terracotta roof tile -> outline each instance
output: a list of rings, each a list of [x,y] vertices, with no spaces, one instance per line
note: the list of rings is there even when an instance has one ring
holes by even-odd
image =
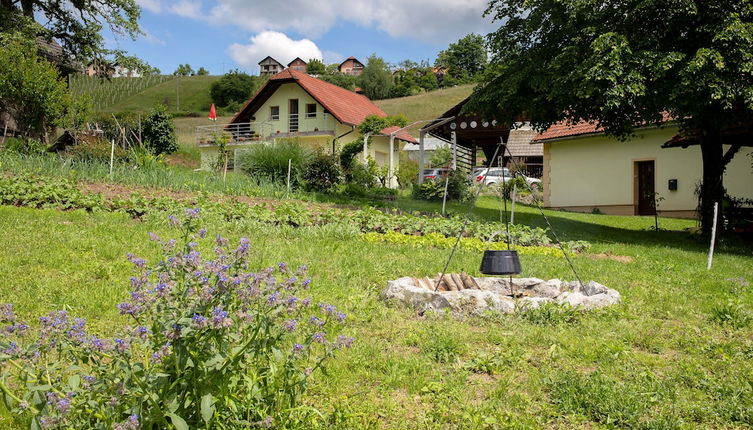
[[[286,69],[270,77],[266,85],[255,94],[245,107],[250,106],[253,99],[259,96],[271,82],[293,80],[307,92],[341,123],[349,125],[357,126],[369,115],[387,116],[388,115],[366,97],[343,88],[316,78],[304,73],[289,69]],[[416,139],[403,130],[395,136],[400,139],[408,142],[417,143]],[[382,134],[390,134],[384,130],[394,131],[397,127],[383,130]],[[239,117],[240,111],[234,119]]]
[[[549,127],[549,128],[532,139],[532,142],[541,142],[583,135],[603,133],[604,131],[603,127],[598,126],[595,124],[583,121],[573,124],[566,121],[561,121]],[[667,122],[675,119],[667,112],[663,112],[661,122]],[[641,127],[641,125],[636,125],[636,127]]]

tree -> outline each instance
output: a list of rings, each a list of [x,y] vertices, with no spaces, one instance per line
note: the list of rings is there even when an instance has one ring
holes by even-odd
[[[493,60],[482,86],[478,87],[466,109],[508,123],[523,113],[540,130],[560,120],[592,122],[603,128],[607,134],[624,139],[639,125],[660,122],[665,114],[677,121],[683,134],[696,137],[700,143],[703,162],[701,194],[701,219],[703,230],[708,232],[712,226],[713,204],[724,197],[723,172],[736,151],[723,152],[723,129],[742,123],[749,123],[753,115],[753,0],[719,0],[708,2],[647,0],[618,2],[603,0],[584,2],[577,0],[492,0],[487,11],[502,26],[489,36]]]
[[[236,69],[229,72],[224,75],[217,81],[212,84],[210,88],[210,95],[213,102],[219,106],[223,107],[228,106],[232,103],[242,103],[248,100],[252,93],[257,88],[257,79],[247,74]]]
[[[37,57],[37,48],[34,42],[19,35],[2,34],[0,38],[0,72],[0,111],[6,112],[16,121],[18,130],[23,136],[41,136],[46,143],[47,133],[57,126],[63,125],[66,117],[74,107],[71,97],[64,80],[59,77],[55,65]]]
[[[435,67],[446,67],[449,73],[455,78],[471,79],[484,70],[488,62],[487,55],[487,51],[483,37],[472,33],[462,38],[455,43],[451,43],[448,48],[440,52],[435,63]]]
[[[104,41],[101,31],[104,25],[113,35],[124,35],[133,39],[141,33],[138,23],[140,9],[135,0],[97,0],[75,1],[43,0],[0,0],[0,31],[7,33],[21,30],[16,25],[25,26],[27,24],[17,17],[22,16],[31,21],[37,21],[34,36],[39,36],[49,41],[55,40],[61,45],[65,56],[82,62],[94,60],[106,61],[105,57],[119,51],[104,49]]]
[[[148,149],[155,155],[166,154],[170,154],[174,152],[178,149],[176,141],[175,128],[172,119],[167,111],[167,107],[163,105],[157,105],[148,113],[143,122],[142,138]]]
[[[364,68],[362,73],[356,80],[357,85],[363,89],[364,93],[369,99],[376,100],[383,99],[389,97],[393,83],[392,79],[392,75],[387,64],[383,59],[373,54],[368,59],[367,64]]]
[[[194,74],[195,73],[193,69],[190,65],[191,64],[180,64],[173,73],[173,75],[178,76],[189,76]]]
[[[324,63],[320,60],[314,58],[309,60],[307,64],[307,73],[311,75],[323,75],[326,71],[326,67]]]
[[[209,71],[205,68],[204,67],[200,67],[196,73],[196,75],[201,76],[205,76],[209,75]]]

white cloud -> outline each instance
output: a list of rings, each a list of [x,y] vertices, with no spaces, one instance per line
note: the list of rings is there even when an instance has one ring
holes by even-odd
[[[166,46],[166,41],[156,36],[144,27],[141,28],[141,29],[143,33],[144,33],[141,37],[149,43],[155,45]]]
[[[136,2],[140,7],[149,11],[153,13],[160,13],[162,10],[162,6],[159,0],[136,0]]]
[[[489,0],[351,0],[345,4],[340,0],[288,0],[284,2],[277,0],[216,0],[208,15],[210,22],[221,25],[231,24],[255,33],[268,30],[283,31],[293,30],[309,38],[316,38],[326,33],[339,21],[343,20],[369,27],[376,27],[391,36],[413,38],[429,43],[443,45],[471,32],[486,33],[494,29],[488,19],[482,16]]]
[[[250,38],[250,43],[245,45],[236,43],[229,46],[228,51],[229,55],[240,65],[245,68],[251,70],[258,68],[258,62],[267,56],[271,56],[285,65],[297,57],[299,57],[306,61],[313,58],[322,60],[323,56],[322,52],[314,42],[308,39],[294,40],[283,33],[272,31],[263,31],[258,34]]]
[[[200,19],[205,18],[201,10],[201,3],[197,1],[181,0],[171,6],[169,10],[173,13],[180,16],[189,18]]]

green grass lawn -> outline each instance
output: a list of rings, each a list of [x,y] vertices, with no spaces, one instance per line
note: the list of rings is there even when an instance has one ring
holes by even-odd
[[[450,88],[441,89],[412,96],[374,101],[380,108],[390,115],[402,114],[407,116],[410,121],[416,121],[436,118],[443,113],[470,95],[474,85],[463,85]]]
[[[448,250],[365,242],[359,234],[347,229],[271,227],[248,223],[207,222],[210,234],[221,233],[234,240],[244,236],[252,239],[254,269],[285,261],[292,265],[309,264],[314,300],[330,302],[350,315],[344,332],[357,338],[354,348],[344,351],[329,363],[327,376],[320,373],[303,401],[325,413],[329,428],[586,428],[747,428],[753,425],[753,330],[750,319],[753,249],[720,243],[712,271],[705,270],[706,246],[680,231],[649,232],[653,219],[547,211],[556,230],[569,240],[591,240],[593,254],[611,253],[632,258],[629,263],[580,255],[573,260],[583,279],[593,279],[622,292],[623,305],[580,315],[573,321],[564,321],[555,314],[527,318],[513,316],[466,318],[416,315],[409,310],[386,306],[378,296],[388,280],[404,275],[432,275],[442,269]],[[146,239],[150,230],[169,238],[172,232],[163,217],[148,217],[141,222],[116,213],[67,212],[0,207],[0,303],[13,302],[22,316],[30,319],[59,307],[86,318],[95,329],[105,333],[115,324],[124,323],[114,306],[128,296],[131,268],[124,255],[129,251],[152,260],[158,256],[158,247]],[[573,279],[562,257],[521,256],[525,276]],[[459,250],[449,269],[478,275],[479,253]],[[499,202],[488,196],[480,200],[477,216],[498,220]],[[533,208],[519,206],[515,221],[539,225],[544,222]],[[687,220],[661,219],[661,226],[674,230],[694,225]],[[434,211],[437,206],[400,200],[398,206]],[[10,417],[0,414],[0,428],[14,428]],[[451,211],[463,211],[462,205],[451,205]]]
[[[211,104],[210,91],[211,84],[218,80],[221,76],[191,76],[171,80],[148,88],[138,93],[122,99],[104,109],[103,112],[117,112],[126,111],[143,112],[147,111],[157,104],[166,104],[171,111],[208,113]]]

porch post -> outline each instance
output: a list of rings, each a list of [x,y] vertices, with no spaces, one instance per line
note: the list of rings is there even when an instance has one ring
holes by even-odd
[[[419,140],[419,159],[418,166],[419,170],[418,183],[419,185],[423,183],[424,158],[424,140],[425,132],[421,129]]]
[[[452,170],[457,170],[457,141],[456,132],[452,131],[454,132],[451,132],[452,152]]]
[[[388,188],[393,188],[394,164],[394,143],[395,135],[390,133],[389,148],[389,156],[388,179]]]
[[[367,134],[364,134],[363,148],[363,163],[367,165],[368,159],[368,143],[369,133],[365,133]]]

